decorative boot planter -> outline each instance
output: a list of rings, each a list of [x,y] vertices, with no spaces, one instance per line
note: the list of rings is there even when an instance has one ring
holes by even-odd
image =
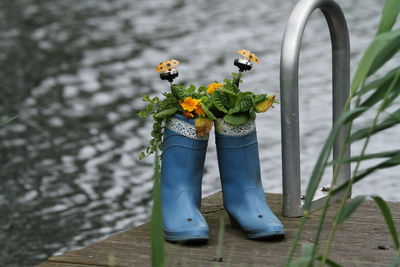
[[[208,240],[208,226],[204,218],[200,212],[201,196],[201,185],[205,158],[208,141],[208,134],[201,137],[196,134],[193,119],[189,119],[181,115],[176,114],[167,122],[163,139],[163,147],[161,171],[161,186],[162,208],[164,235],[166,240],[171,241]]]
[[[269,237],[282,237],[284,233],[283,226],[267,205],[261,183],[258,148],[254,121],[257,113],[265,112],[276,102],[275,95],[257,94],[247,91],[240,91],[239,86],[244,72],[252,69],[252,62],[259,63],[258,57],[248,50],[243,49],[236,51],[245,58],[235,59],[234,64],[239,69],[239,73],[233,73],[231,79],[225,79],[223,83],[213,82],[207,87],[186,86],[173,84],[173,80],[178,77],[178,71],[174,68],[179,65],[179,61],[171,59],[157,65],[155,71],[160,73],[160,79],[170,81],[171,90],[163,94],[163,98],[144,96],[143,100],[149,104],[138,115],[144,117],[153,116],[153,128],[149,147],[140,154],[141,159],[162,149],[161,164],[161,194],[164,237],[169,241],[181,241],[208,240],[208,226],[200,212],[202,176],[209,133],[215,121],[218,159],[225,207],[233,224],[239,225],[250,239],[259,239]],[[159,208],[155,214],[161,215]]]
[[[266,202],[261,180],[258,147],[255,124],[254,119],[240,126],[230,125],[222,119],[216,119],[215,124],[216,140],[218,160],[223,194],[224,206],[229,215],[232,225],[240,227],[246,234],[248,238],[255,239],[284,237],[284,228],[279,220],[270,209]]]

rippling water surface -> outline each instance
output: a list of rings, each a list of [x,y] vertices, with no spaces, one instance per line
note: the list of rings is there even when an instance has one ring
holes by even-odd
[[[233,61],[237,49],[244,48],[254,51],[261,60],[245,78],[243,88],[257,92],[279,93],[279,62],[281,41],[286,21],[296,1],[262,0],[253,1],[121,0],[50,1],[46,0],[1,0],[0,6],[0,120],[19,114],[18,119],[0,129],[0,266],[30,266],[69,249],[81,247],[124,229],[141,224],[147,220],[150,212],[152,158],[140,162],[136,156],[146,146],[152,122],[136,118],[136,114],[143,106],[141,94],[160,95],[167,87],[152,69],[161,61],[170,58],[181,60],[179,83],[208,84],[215,80],[221,80],[234,71]],[[327,25],[317,11],[312,17],[306,30],[302,47],[300,81],[300,100],[302,175],[308,177],[330,126],[331,89],[330,46]],[[281,192],[280,110],[278,105],[273,111],[260,115],[257,120],[264,187],[269,192]],[[380,0],[340,1],[349,24],[352,46],[352,71],[375,32],[382,4]],[[397,190],[400,183],[398,177],[399,167],[374,175],[354,188],[354,194],[377,193],[390,200],[400,200]],[[214,140],[211,135],[207,156],[203,186],[204,195],[220,189]],[[371,141],[371,151],[389,150],[400,143],[399,127],[379,135]],[[358,126],[367,125],[372,117],[370,113]],[[356,144],[352,151],[359,151],[361,144]]]

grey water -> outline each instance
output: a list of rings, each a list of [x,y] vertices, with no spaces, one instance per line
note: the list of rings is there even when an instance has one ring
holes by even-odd
[[[137,156],[146,146],[150,133],[151,121],[137,118],[136,113],[145,106],[141,99],[142,94],[159,95],[168,89],[168,84],[160,80],[153,67],[161,61],[172,58],[180,61],[177,83],[203,85],[222,80],[235,70],[233,64],[236,50],[243,48],[254,51],[261,61],[245,76],[242,88],[260,93],[279,93],[279,69],[280,47],[286,21],[296,1],[264,0],[247,1],[131,0],[87,0],[83,1],[17,0],[0,0],[0,122],[18,114],[17,119],[0,128],[0,266],[31,266],[68,250],[83,247],[117,232],[146,222],[150,215],[152,180],[152,158],[140,161]],[[331,58],[328,28],[321,14],[317,11],[310,20],[303,40],[300,67],[300,101],[302,178],[303,190],[331,124]],[[281,192],[280,106],[257,117],[258,138],[264,187],[267,192]],[[351,41],[352,73],[366,47],[375,34],[383,4],[383,0],[340,0],[349,26]],[[375,174],[354,187],[354,194],[379,194],[388,200],[400,201],[398,168],[392,168]],[[205,167],[203,193],[207,195],[220,189],[214,139],[211,134]],[[381,133],[372,139],[368,152],[392,149],[400,144],[399,127]],[[368,126],[373,116],[371,112],[356,127]],[[351,148],[355,153],[360,150],[362,144],[357,143]],[[400,65],[399,57],[391,65]]]

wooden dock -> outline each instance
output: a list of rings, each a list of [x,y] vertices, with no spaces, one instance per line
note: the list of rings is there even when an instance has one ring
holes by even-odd
[[[210,239],[207,245],[184,245],[166,243],[167,266],[281,266],[286,258],[287,252],[297,231],[300,219],[280,217],[287,231],[286,239],[279,241],[254,241],[247,239],[241,231],[231,226],[226,213],[222,205],[222,193],[216,193],[204,199],[202,205],[202,211],[209,225],[210,231]],[[395,258],[396,250],[383,218],[373,201],[366,201],[338,231],[335,240],[333,247],[329,256],[344,266],[386,266]],[[52,257],[47,261],[37,266],[44,267],[77,267],[110,266],[150,266],[149,224],[145,224],[140,226],[120,233],[82,249],[68,252],[62,255]],[[317,228],[320,211],[316,211],[309,217],[301,242],[311,242]],[[281,214],[281,194],[267,194],[268,202],[276,214]],[[221,257],[217,257],[219,224],[221,217],[224,221],[224,232],[222,248],[220,253]],[[400,203],[389,203],[396,225],[400,227]],[[334,210],[338,204],[333,204],[328,212],[327,227],[334,216]],[[328,234],[326,230],[322,233],[322,240],[326,239]],[[297,255],[301,255],[299,250]]]

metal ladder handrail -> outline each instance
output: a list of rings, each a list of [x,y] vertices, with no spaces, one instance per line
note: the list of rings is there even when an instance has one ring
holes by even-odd
[[[305,27],[308,20],[314,10],[320,9],[324,15],[328,24],[330,32],[332,48],[333,94],[333,123],[338,118],[343,109],[350,90],[350,53],[349,34],[345,18],[339,5],[334,0],[300,0],[294,8],[290,16],[286,27],[281,50],[280,77],[281,111],[282,151],[283,193],[283,216],[290,217],[299,217],[303,215],[302,202],[301,198],[300,167],[299,126],[298,74],[300,47]],[[334,146],[333,151],[333,158],[337,159],[341,146],[345,144],[344,136],[346,128],[342,127]],[[339,185],[350,178],[350,163],[341,165],[337,179]],[[327,193],[322,191],[314,196],[312,209],[320,208]],[[350,157],[350,146],[347,144],[345,148],[344,157]],[[333,200],[343,196],[339,194]]]

